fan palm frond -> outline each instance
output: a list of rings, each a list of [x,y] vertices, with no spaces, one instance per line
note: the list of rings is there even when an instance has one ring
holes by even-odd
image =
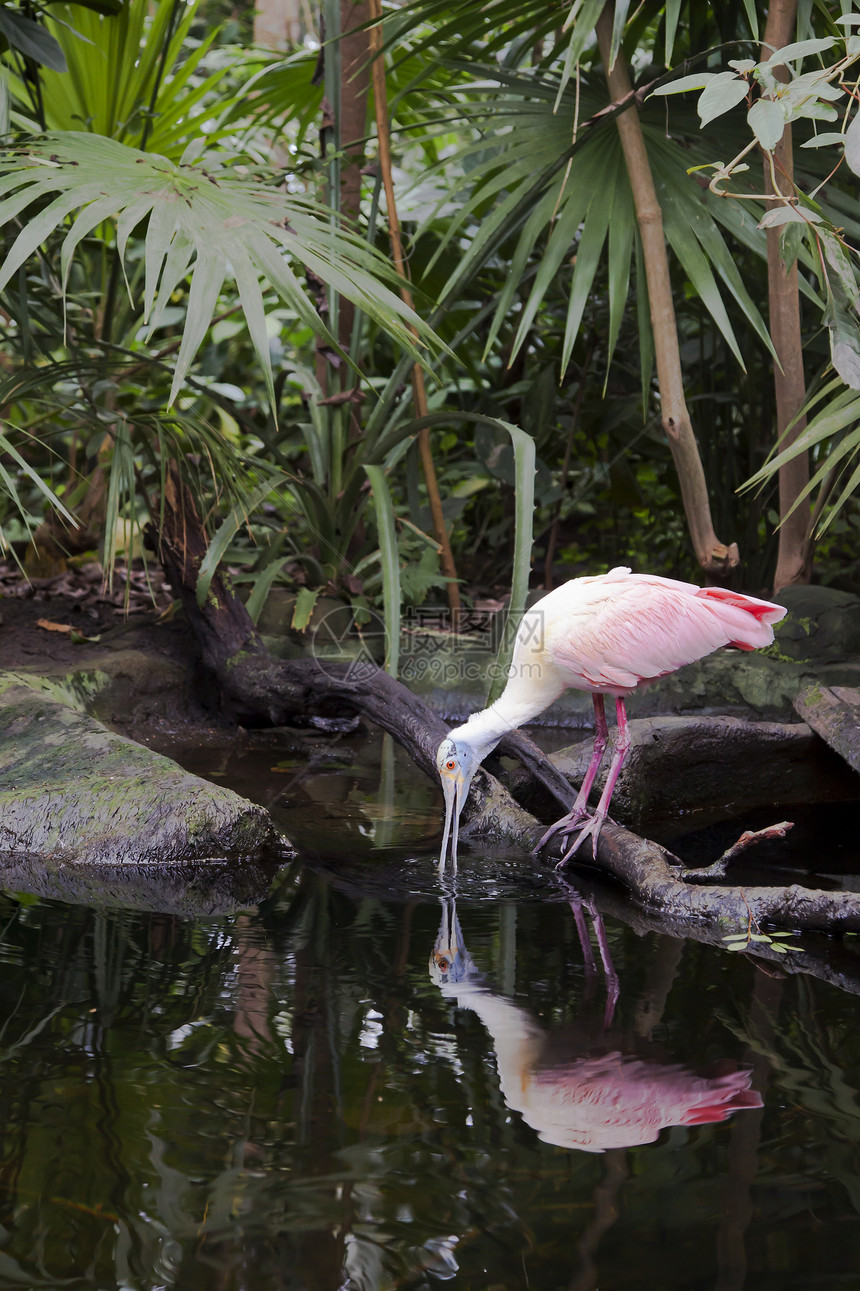
[[[511,358],[520,350],[550,286],[562,275],[567,276],[568,308],[561,365],[567,367],[588,296],[602,265],[607,278],[610,309],[610,356],[617,340],[638,234],[634,205],[620,141],[610,119],[583,130],[577,127],[577,110],[584,115],[597,111],[602,99],[586,80],[581,81],[577,105],[567,93],[556,111],[557,80],[533,73],[500,73],[491,67],[473,68],[474,86],[461,86],[461,98],[479,104],[469,115],[469,128],[479,127],[480,137],[468,139],[446,165],[460,171],[466,194],[457,218],[448,229],[445,245],[468,229],[474,233],[441,295],[446,299],[461,291],[480,269],[511,237],[516,236],[510,271],[499,297],[488,340],[492,346],[517,297],[524,298]],[[667,239],[684,272],[742,367],[742,351],[724,299],[726,291],[763,344],[771,348],[766,326],[743,281],[708,199],[689,178],[690,163],[698,160],[688,139],[669,138],[645,117],[642,128],[663,213]],[[526,287],[526,271],[538,256],[538,269]],[[766,256],[765,238],[759,234],[757,250]]]
[[[295,265],[301,266],[351,300],[417,358],[421,357],[409,328],[414,327],[425,345],[439,344],[429,329],[385,283],[395,281],[389,263],[355,234],[334,225],[330,212],[310,198],[285,192],[243,176],[211,154],[193,163],[139,151],[102,136],[69,131],[42,136],[0,153],[0,226],[6,226],[28,212],[28,218],[0,265],[0,290],[23,264],[77,212],[61,243],[60,264],[64,288],[74,253],[84,238],[106,220],[116,219],[116,250],[124,259],[131,237],[146,221],[143,320],[152,331],[178,285],[189,279],[186,319],[167,406],[173,403],[210,324],[223,283],[233,279],[273,405],[274,391],[263,291],[271,288],[307,327],[337,349],[336,343],[296,276]]]

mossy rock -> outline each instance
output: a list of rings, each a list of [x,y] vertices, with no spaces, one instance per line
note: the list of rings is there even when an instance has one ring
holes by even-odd
[[[773,658],[793,661],[834,663],[860,654],[860,598],[852,594],[823,586],[799,586],[782,589],[776,599],[788,609],[788,616],[775,626],[775,642],[763,652]]]
[[[25,854],[55,861],[143,865],[237,855],[250,856],[279,841],[267,812],[226,789],[184,771],[171,760],[109,730],[81,710],[81,698],[59,683],[18,674],[1,674],[0,679],[0,854]]]

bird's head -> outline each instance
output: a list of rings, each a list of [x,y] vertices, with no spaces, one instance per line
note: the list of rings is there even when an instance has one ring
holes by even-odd
[[[480,759],[475,749],[461,739],[453,739],[449,736],[442,741],[437,752],[436,761],[445,799],[446,812],[444,832],[439,864],[441,868],[446,862],[449,834],[452,839],[451,856],[456,866],[459,817]]]

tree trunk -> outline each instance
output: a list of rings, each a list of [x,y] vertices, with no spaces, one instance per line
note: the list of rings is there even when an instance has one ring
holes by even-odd
[[[255,45],[268,49],[282,51],[298,45],[301,39],[301,21],[299,0],[257,0],[255,7],[253,33]]]
[[[691,540],[699,563],[710,574],[721,577],[740,562],[736,543],[727,546],[718,539],[713,528],[704,470],[685,400],[677,329],[662,217],[634,98],[631,107],[617,114],[616,119],[636,209],[644,256],[662,411],[662,422],[677,470]],[[626,64],[621,56],[609,67],[614,7],[609,3],[595,26],[610,95],[613,103],[632,95],[632,85]]]
[[[778,434],[781,449],[789,447],[806,428],[806,417],[799,418],[783,440],[783,434],[806,400],[801,334],[797,263],[786,269],[779,252],[781,228],[767,228],[769,315],[771,336],[778,358],[774,371]],[[808,452],[803,452],[780,468],[778,480],[780,525],[778,536],[778,557],[774,585],[775,592],[788,585],[809,583],[811,574],[812,550],[809,506],[801,503],[789,517],[789,510],[810,479]],[[774,50],[789,44],[794,39],[797,0],[771,0],[760,58],[767,59]],[[792,127],[788,123],[774,151],[774,171],[779,191],[787,195],[793,193],[793,162]],[[777,67],[774,72],[778,79],[788,81],[786,67]],[[765,185],[768,190],[773,179],[766,161]],[[775,201],[768,204],[771,208],[782,204]]]
[[[366,0],[340,0],[340,37],[338,49],[340,71],[339,106],[336,122],[337,145],[342,154],[340,166],[340,213],[348,223],[357,219],[361,209],[362,169],[365,162],[365,145],[370,74],[369,66],[370,52],[369,33],[365,26],[370,18],[370,7]],[[349,350],[356,307],[342,296],[339,303],[338,340],[344,349]]]

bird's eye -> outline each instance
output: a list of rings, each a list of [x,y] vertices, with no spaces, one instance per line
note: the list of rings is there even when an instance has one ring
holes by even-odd
[[[456,762],[453,760],[447,760],[446,767],[449,771],[453,771],[456,767]]]

